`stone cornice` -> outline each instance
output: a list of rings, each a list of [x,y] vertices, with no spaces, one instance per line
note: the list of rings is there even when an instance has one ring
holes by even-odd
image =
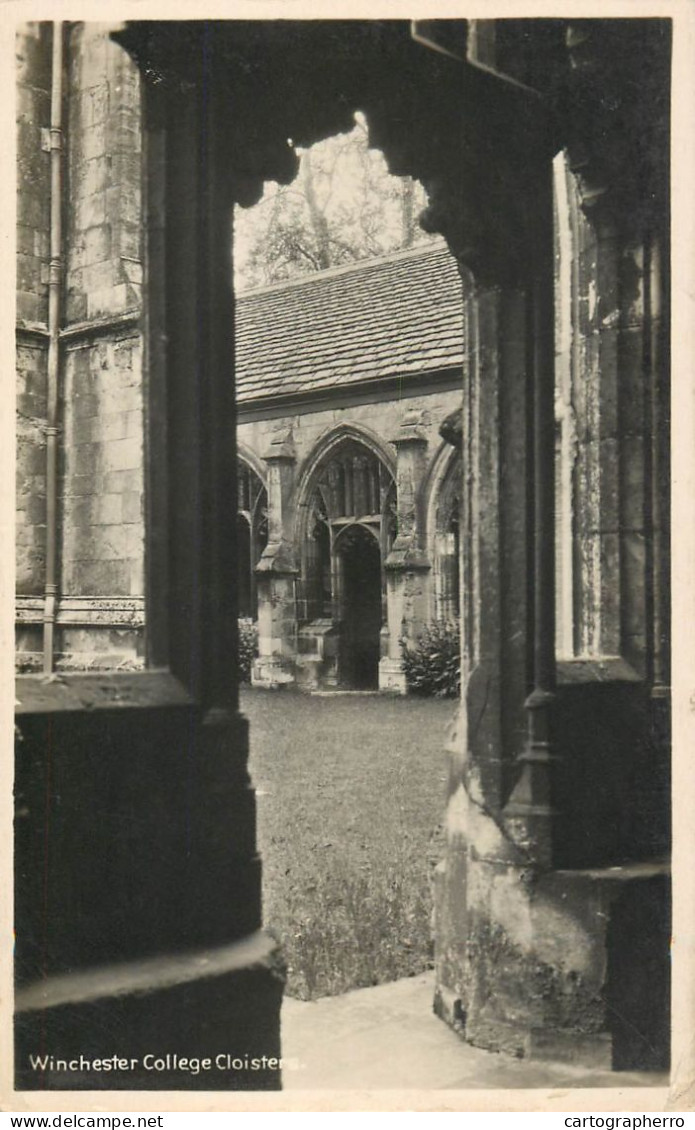
[[[61,329],[60,334],[61,341],[69,343],[79,340],[105,335],[122,330],[138,329],[142,312],[136,308],[112,315],[79,323],[73,323]]]
[[[318,391],[314,389],[252,399],[237,401],[237,419],[240,424],[260,419],[292,414],[296,412],[308,413],[324,411],[328,408],[343,407],[390,399],[394,397],[431,395],[462,388],[462,362],[461,367],[449,368],[444,370],[374,379]]]
[[[119,313],[88,321],[72,323],[60,329],[59,336],[61,342],[71,343],[107,335],[113,332],[138,329],[141,316],[140,309],[131,309]],[[22,321],[16,323],[16,334],[18,339],[24,339],[29,342],[34,341],[47,347],[49,335],[46,324]]]

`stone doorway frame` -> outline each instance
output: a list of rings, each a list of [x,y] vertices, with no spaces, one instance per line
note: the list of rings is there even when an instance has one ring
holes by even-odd
[[[72,928],[47,951],[22,950],[24,986],[19,998],[19,1047],[36,1039],[37,1025],[70,1032],[75,1042],[121,1015],[123,1024],[146,1040],[156,1022],[175,1045],[186,1000],[186,1025],[207,1023],[207,1040],[229,1039],[228,1008],[234,1000],[241,1027],[264,1051],[277,1045],[281,981],[273,951],[262,935],[252,796],[246,771],[247,737],[229,670],[235,647],[234,542],[227,501],[235,496],[235,463],[228,436],[234,420],[231,269],[231,204],[253,202],[264,177],[288,180],[296,170],[281,105],[291,89],[271,36],[265,45],[251,26],[235,25],[245,51],[258,53],[267,75],[281,75],[266,106],[227,102],[240,42],[225,42],[223,23],[188,26],[132,24],[119,36],[146,72],[149,299],[148,566],[148,673],[128,679],[110,677],[102,687],[73,680],[68,691],[27,686],[22,739],[41,755],[20,781],[34,807],[47,786],[45,751],[58,751],[86,833],[106,799],[84,768],[97,742],[116,732],[102,787],[124,787],[117,751],[133,746],[129,799],[142,815],[137,850],[149,852],[187,790],[183,761],[159,765],[157,755],[185,722],[203,776],[191,802],[200,839],[181,894],[182,849],[173,835],[151,878],[163,895],[159,914],[149,916],[145,898],[137,937],[102,944],[114,914],[104,898],[94,911],[97,945],[90,950]],[[547,942],[546,910],[570,896],[576,920],[586,923],[598,906],[588,876],[557,870],[559,816],[555,805],[562,750],[554,739],[558,712],[554,644],[554,319],[551,161],[560,139],[556,123],[529,90],[475,70],[464,55],[419,56],[407,29],[373,23],[372,28],[341,27],[317,59],[309,84],[294,91],[301,140],[337,132],[365,97],[372,134],[393,168],[424,179],[430,196],[427,223],[444,234],[460,264],[467,293],[469,356],[464,376],[465,410],[448,430],[462,446],[464,571],[463,652],[466,687],[459,736],[453,746],[452,839],[439,881],[438,1011],[475,1042],[531,1052],[565,1043],[569,1054],[610,1055],[610,1018],[598,1010],[583,1044],[576,1034],[586,986],[561,981],[562,1013],[553,994],[535,993],[532,970]],[[404,506],[389,565],[405,604],[418,605],[424,568],[419,505],[408,488],[421,443],[414,422],[399,438],[399,494]],[[590,145],[583,172],[587,191],[625,208],[631,199],[631,163],[614,134],[608,169],[592,152],[601,146],[577,96],[562,129]],[[497,983],[485,957],[493,926],[504,930],[489,908],[496,890],[498,907],[514,905],[506,928],[522,926],[529,950],[500,947],[521,988],[512,1027],[485,1008]],[[145,1001],[132,979],[119,995],[107,977],[77,1004],[58,974],[62,966],[79,967],[83,995],[95,952],[110,964],[152,957]],[[395,68],[412,69],[423,108],[422,130],[409,136],[403,89],[369,54],[371,31]],[[268,559],[290,592],[296,566],[280,526],[270,532]],[[585,957],[592,990],[600,988],[605,936],[587,932]],[[134,885],[132,845],[120,833],[119,879]],[[467,877],[486,895],[480,904],[464,899],[466,921],[455,918]],[[217,962],[201,980],[189,955],[214,951]],[[65,847],[76,876],[86,877],[77,839]],[[485,106],[484,122],[463,113],[464,92],[472,105]],[[602,914],[618,896],[614,886],[600,885]],[[281,467],[268,489],[284,490]],[[588,49],[611,64],[597,40]],[[30,924],[37,906],[19,908]],[[662,888],[660,873],[640,877]],[[304,29],[320,42],[321,26]],[[278,1086],[271,1073],[259,1085]]]

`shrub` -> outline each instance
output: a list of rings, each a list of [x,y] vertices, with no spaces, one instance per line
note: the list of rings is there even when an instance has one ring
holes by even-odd
[[[238,676],[241,683],[250,683],[252,664],[258,653],[258,625],[249,619],[240,619],[238,623]]]
[[[408,691],[415,695],[447,698],[458,697],[460,693],[461,672],[460,667],[460,629],[457,621],[435,621],[424,629],[414,646],[409,641],[401,640],[401,647]]]

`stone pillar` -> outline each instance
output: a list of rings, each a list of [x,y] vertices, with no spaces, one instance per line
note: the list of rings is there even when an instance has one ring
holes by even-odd
[[[500,931],[499,912],[515,892],[519,877],[509,859],[516,853],[499,815],[516,751],[525,723],[523,706],[528,680],[526,639],[528,628],[526,563],[528,551],[528,509],[526,503],[527,443],[526,316],[524,291],[488,284],[472,290],[465,305],[467,353],[464,369],[464,404],[459,420],[446,420],[445,438],[461,444],[462,699],[458,719],[448,746],[450,769],[445,855],[437,870],[435,895],[436,969],[436,1011],[473,1043],[483,1042],[485,989],[495,991],[486,960],[486,941]]]
[[[554,684],[553,471],[553,306],[551,158],[543,115],[515,118],[520,105],[505,107],[506,142],[495,143],[469,119],[470,140],[456,171],[430,181],[426,225],[443,233],[461,265],[467,292],[463,410],[459,421],[447,421],[461,445],[462,702],[457,726],[449,745],[450,769],[445,856],[437,871],[435,898],[436,1011],[473,1044],[526,1055],[536,1048],[539,1030],[581,1044],[582,1016],[601,993],[600,939],[581,948],[576,920],[589,921],[592,911],[580,900],[564,921],[561,881],[551,890],[542,884],[552,850],[551,757],[549,715]],[[585,1035],[600,1059],[605,1014],[598,1008]],[[566,939],[566,968],[551,950],[554,928]]]
[[[379,666],[379,689],[406,694],[406,683],[401,652],[401,639],[414,644],[428,619],[426,581],[431,565],[424,551],[424,516],[421,489],[426,467],[427,440],[417,412],[410,412],[404,418],[397,433],[391,440],[397,450],[397,535],[385,564],[387,587],[387,628],[382,633],[382,656]]]
[[[147,639],[149,671],[92,676],[66,675],[48,686],[29,676],[19,680],[16,779],[16,1085],[19,1090],[277,1089],[280,1085],[280,1011],[283,977],[275,943],[261,931],[260,861],[256,851],[254,795],[247,770],[248,726],[239,711],[235,673],[236,599],[228,578],[236,576],[235,523],[229,520],[229,499],[235,497],[234,330],[231,257],[233,204],[225,139],[228,116],[211,28],[187,25],[185,48],[174,60],[190,69],[185,83],[165,81],[147,57],[153,43],[128,30],[122,34],[155,82],[145,85],[148,214],[142,225],[147,240],[149,353],[146,535]],[[174,1056],[185,1052],[210,1061],[196,1076],[176,1070]],[[263,1063],[259,1072],[216,1057],[227,1048]],[[68,1060],[69,1070],[51,1070],[50,1057]],[[31,1065],[38,1048],[49,1059],[41,1069]],[[152,1070],[150,1056],[162,1057],[164,1070]],[[113,1058],[108,1074],[93,1064]]]
[[[457,730],[451,739],[446,851],[435,880],[436,1011],[472,1044],[519,1055],[608,1067],[663,1067],[666,1043],[668,890],[665,865],[640,855],[636,834],[627,849],[634,864],[615,866],[623,857],[602,853],[594,813],[614,786],[617,814],[641,803],[636,781],[644,734],[638,736],[623,763],[622,736],[640,700],[628,685],[610,687],[598,669],[556,687],[554,645],[554,417],[551,144],[542,110],[521,150],[522,117],[504,148],[471,146],[457,183],[434,185],[433,220],[472,275],[467,321],[462,430],[462,677],[463,695]],[[633,148],[642,147],[640,124],[630,136],[621,115],[609,134],[610,113],[595,58],[602,60],[608,84],[614,80],[614,60],[623,30],[600,23],[591,52],[581,26],[585,89],[566,131],[577,134],[577,166],[584,188],[610,171],[640,198],[629,208],[611,186],[598,183],[592,197],[612,196],[619,215],[646,214],[644,180],[634,177]],[[617,345],[623,391],[631,369],[645,379],[638,363],[627,365],[627,342],[614,333],[617,315],[600,327],[602,363]],[[597,309],[614,294],[613,249],[606,243],[598,277]],[[613,515],[615,499],[597,499],[601,521]],[[622,446],[623,474],[630,448]],[[593,167],[591,146],[600,150]],[[634,404],[620,406],[633,416]]]
[[[256,569],[258,596],[259,655],[252,668],[252,685],[273,688],[295,682],[297,643],[297,625],[295,587],[298,570],[295,550],[290,539],[290,500],[294,479],[295,453],[291,430],[282,424],[274,433],[264,459],[267,466],[268,526],[268,542]]]
[[[554,519],[555,497],[555,396],[553,192],[551,162],[546,159],[538,170],[534,195],[539,214],[534,245],[533,277],[529,287],[532,330],[531,454],[529,469],[532,484],[533,546],[532,589],[533,689],[525,703],[527,714],[527,741],[517,763],[517,778],[505,810],[507,827],[528,857],[544,867],[554,863],[552,819],[555,815],[553,771],[558,759],[553,739],[556,673],[555,650],[555,542]]]

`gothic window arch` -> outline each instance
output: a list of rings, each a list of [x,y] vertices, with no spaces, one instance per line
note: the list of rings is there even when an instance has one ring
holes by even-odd
[[[435,514],[434,545],[435,617],[440,620],[451,621],[459,618],[461,607],[460,587],[461,583],[460,560],[461,544],[460,533],[461,483],[461,457],[457,451],[451,460],[438,492]]]
[[[268,541],[267,492],[258,474],[243,459],[237,459],[237,550],[238,572],[238,613],[241,618],[257,619],[258,609],[255,568]]]
[[[351,437],[346,437],[326,454],[313,473],[307,497],[305,533],[303,537],[300,618],[307,621],[325,618],[340,619],[342,591],[339,563],[340,543],[347,545],[346,535],[350,527],[359,526],[372,534],[377,542],[381,558],[382,588],[385,596],[383,565],[396,534],[395,505],[395,484],[392,476],[382,459],[365,444]]]

